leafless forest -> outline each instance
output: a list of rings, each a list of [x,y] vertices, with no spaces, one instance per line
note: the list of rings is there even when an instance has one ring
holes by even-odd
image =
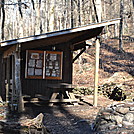
[[[122,18],[122,30],[123,34],[127,34],[132,35],[134,31],[133,32],[134,22],[134,0],[1,0],[0,3],[0,35],[1,41],[6,40],[24,37],[34,35],[60,30],[86,25],[97,22],[104,21],[111,19],[118,18]],[[115,32],[114,36],[117,36],[119,31],[118,32],[119,25],[118,25],[111,29]],[[112,31],[109,31],[109,35],[110,33]]]

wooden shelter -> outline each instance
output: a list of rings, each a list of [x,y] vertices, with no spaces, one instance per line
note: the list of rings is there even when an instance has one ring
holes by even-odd
[[[71,86],[72,82],[72,69],[73,63],[77,58],[85,49],[86,45],[85,41],[94,37],[97,37],[102,31],[105,26],[109,25],[113,25],[119,23],[120,19],[114,19],[116,20],[111,20],[103,22],[80,27],[76,28],[59,31],[43,34],[22,38],[4,41],[0,43],[0,82],[1,80],[0,87],[0,94],[4,100],[9,101],[13,108],[17,108],[21,111],[23,107],[23,96],[29,96],[32,98],[39,97],[44,100],[49,99],[56,102],[56,96],[60,93],[63,95],[69,96],[66,91],[70,92],[69,97],[70,95],[70,101],[76,101],[71,91],[73,87]],[[82,49],[79,55],[73,58],[73,51],[79,50],[77,49]],[[67,99],[63,99],[65,100],[60,101],[67,101]]]

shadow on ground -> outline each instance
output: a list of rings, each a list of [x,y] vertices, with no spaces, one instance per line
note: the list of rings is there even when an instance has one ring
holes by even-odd
[[[104,58],[100,58],[100,68],[104,70],[106,72],[111,73],[120,72],[118,71],[122,72],[125,71],[133,76],[134,76],[134,54],[127,52],[121,53],[123,52],[121,52],[115,48],[114,48],[111,46],[104,43],[101,44],[101,49],[107,50],[109,52],[113,53],[113,55],[105,54],[101,53],[101,57],[102,57]]]
[[[26,114],[33,115],[31,116],[36,117],[39,113],[43,113],[44,115],[44,124],[50,132],[50,134],[96,134],[91,129],[90,123],[91,124],[90,120],[84,119],[80,117],[77,115],[72,114],[71,111],[75,112],[75,109],[77,113],[77,110],[84,110],[84,106],[86,105],[86,108],[88,105],[89,109],[91,106],[89,104],[84,104],[83,102],[83,104],[76,106],[75,106],[68,104],[69,105],[65,104],[61,105],[62,104],[56,104],[52,106],[44,105],[37,105],[31,104],[26,106]]]

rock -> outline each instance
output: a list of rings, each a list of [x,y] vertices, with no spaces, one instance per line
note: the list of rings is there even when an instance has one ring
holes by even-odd
[[[118,127],[121,128],[122,126],[122,124],[118,124]]]
[[[134,113],[127,113],[124,117],[125,120],[131,123],[134,121]]]
[[[100,125],[107,124],[107,121],[105,120],[101,120],[100,123]]]
[[[122,125],[123,124],[125,126],[134,126],[134,124],[127,121],[123,121]]]
[[[108,124],[100,125],[98,130],[102,130],[103,131],[109,129],[109,126],[115,125],[112,123],[106,123]]]
[[[116,120],[117,125],[120,124],[122,124],[123,119],[124,118],[118,115],[116,115],[115,117],[114,115],[115,122]]]
[[[110,130],[116,129],[117,127],[118,126],[111,124],[113,125],[109,125],[108,128]]]
[[[42,127],[42,124],[44,116],[41,112],[36,118],[32,119],[28,119],[20,121],[21,126],[36,126],[34,127],[38,128]]]
[[[16,121],[18,122],[14,121],[10,120],[11,121],[1,121],[0,124],[0,128],[6,133],[23,134],[47,134],[49,133],[47,129],[44,125],[43,122],[43,118],[44,116],[41,112],[36,118],[32,119],[21,118],[21,121]]]
[[[129,108],[119,107],[118,106],[115,110],[120,113],[123,114],[127,114],[125,113],[129,112]]]
[[[105,120],[110,120],[111,118],[111,114],[107,112],[103,112],[102,114],[102,118],[107,119]]]
[[[134,107],[130,107],[130,111],[134,111]]]
[[[128,132],[121,132],[118,134],[128,134]]]

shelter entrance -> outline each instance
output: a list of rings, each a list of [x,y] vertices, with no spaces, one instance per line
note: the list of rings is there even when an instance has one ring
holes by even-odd
[[[3,72],[4,76],[4,85],[5,93],[4,98],[11,108],[16,107],[16,106],[18,102],[17,103],[18,97],[17,99],[18,95],[16,94],[18,94],[16,90],[15,89],[15,78],[14,74],[15,70],[15,59],[14,55],[11,55],[4,59],[4,65],[3,63],[4,69],[5,71]]]
[[[3,85],[2,87],[4,99],[8,104],[10,108],[12,111],[15,110],[21,110],[22,108],[21,102],[22,102],[21,88],[20,73],[20,48],[19,50],[20,46],[18,45],[16,45],[10,48],[6,51],[3,54],[3,68],[2,66],[3,70],[2,75],[3,81]]]

